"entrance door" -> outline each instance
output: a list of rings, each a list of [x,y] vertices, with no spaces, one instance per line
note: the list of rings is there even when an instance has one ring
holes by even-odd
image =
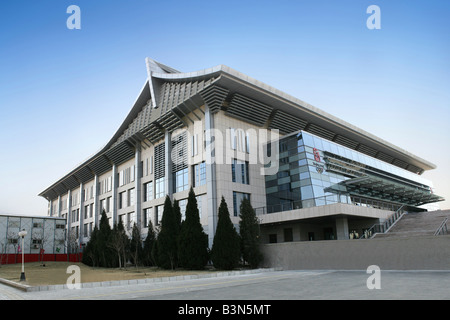
[[[333,240],[335,239],[333,231],[333,228],[329,227],[328,228],[324,228],[323,230],[324,234],[324,240]]]

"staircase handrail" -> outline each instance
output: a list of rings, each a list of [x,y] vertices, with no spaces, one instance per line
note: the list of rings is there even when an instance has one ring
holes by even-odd
[[[434,234],[436,237],[436,235],[440,235],[442,231],[442,234],[446,234],[448,233],[447,224],[448,218],[446,217],[441,224]]]
[[[365,239],[372,238],[377,233],[385,233],[402,217],[404,213],[403,208],[407,205],[403,204],[400,208],[395,211],[389,218],[382,223],[376,223],[363,233],[363,235],[358,239]]]

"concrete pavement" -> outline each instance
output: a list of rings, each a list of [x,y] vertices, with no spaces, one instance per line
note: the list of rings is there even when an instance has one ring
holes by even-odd
[[[326,300],[333,299],[358,300],[397,299],[402,300],[417,299],[422,300],[433,299],[441,299],[450,300],[450,271],[381,271],[375,280],[375,274],[368,274],[365,270],[353,271],[342,271],[326,270],[324,271],[278,271],[260,272],[251,274],[227,275],[211,278],[165,281],[146,283],[75,289],[63,289],[33,292],[24,292],[17,289],[0,284],[0,300],[9,300],[24,299],[28,300],[87,299],[105,300],[140,299],[163,300],[308,300]],[[367,285],[371,286],[378,281],[379,289],[369,289]]]

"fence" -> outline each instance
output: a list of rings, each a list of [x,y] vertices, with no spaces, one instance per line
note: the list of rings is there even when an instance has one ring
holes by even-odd
[[[82,258],[82,253],[76,254],[42,254],[44,255],[38,254],[24,254],[24,263],[33,262],[48,262],[52,261],[69,262],[80,262]],[[12,253],[10,254],[0,254],[0,265],[5,264],[9,264],[22,263],[22,254],[18,253],[16,254]]]
[[[273,213],[293,210],[333,204],[340,203],[348,204],[352,204],[357,206],[370,207],[385,210],[392,211],[396,211],[402,206],[399,204],[395,204],[377,200],[352,196],[341,194],[336,194],[305,200],[300,200],[294,201],[262,207],[254,208],[256,215],[268,214]]]

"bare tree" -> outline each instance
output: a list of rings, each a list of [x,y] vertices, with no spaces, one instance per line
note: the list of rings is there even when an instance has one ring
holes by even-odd
[[[6,254],[7,245],[7,241],[5,238],[0,244],[0,267],[3,263],[4,258],[5,260]]]
[[[45,233],[43,228],[35,228],[33,229],[32,238],[32,242],[34,246],[34,248],[39,249],[39,262],[43,263],[45,250],[44,249],[45,246],[48,242],[50,238],[50,233]]]
[[[108,247],[114,250],[117,255],[118,258],[119,268],[122,268],[122,262],[124,267],[126,266],[126,250],[128,238],[125,232],[124,227],[122,221],[120,221],[119,224],[115,224],[113,228],[110,241],[107,244]]]
[[[7,237],[6,250],[7,254],[9,252],[8,247],[12,247],[11,246],[15,249],[13,251],[15,255],[15,259],[14,262],[17,263],[18,245],[19,241],[19,237],[18,232],[12,231],[8,231]],[[24,248],[21,248],[21,250],[24,250]]]
[[[69,254],[74,253],[78,254],[79,252],[78,236],[77,232],[73,229],[69,231],[68,232],[66,241],[66,245],[68,258],[69,260]]]

